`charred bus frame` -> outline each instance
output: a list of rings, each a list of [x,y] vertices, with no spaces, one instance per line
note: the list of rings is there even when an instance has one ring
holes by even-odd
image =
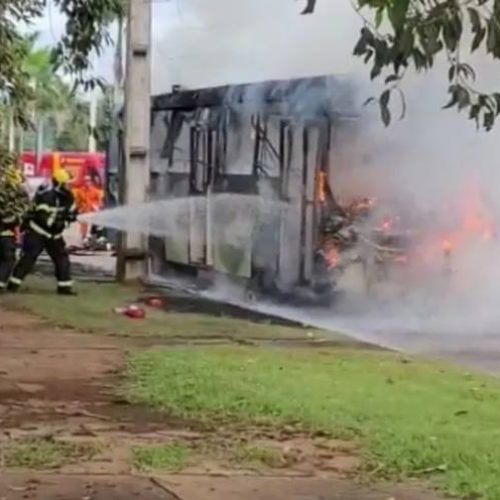
[[[230,245],[230,237],[221,243],[201,221],[191,220],[184,232],[162,242],[155,238],[151,242],[154,272],[158,274],[185,271],[197,274],[202,270],[229,275],[256,283],[262,288],[272,288],[287,292],[297,287],[313,285],[323,278],[315,267],[321,212],[325,209],[318,196],[318,175],[321,171],[326,179],[330,177],[332,152],[336,146],[337,131],[344,127],[355,127],[357,119],[354,88],[350,81],[333,77],[317,77],[282,81],[277,81],[195,90],[176,90],[169,94],[154,97],[152,101],[152,195],[156,199],[229,193],[258,195],[286,201],[288,207],[278,226],[269,230],[276,238],[271,242],[265,238],[253,243],[250,248],[239,249],[240,261],[229,263],[220,247]],[[263,247],[273,247],[262,260],[257,257]]]

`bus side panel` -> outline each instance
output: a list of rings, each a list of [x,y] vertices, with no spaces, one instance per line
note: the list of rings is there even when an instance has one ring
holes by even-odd
[[[303,131],[302,126],[290,127],[289,131],[291,142],[286,154],[285,175],[286,181],[283,194],[288,206],[283,214],[281,224],[279,267],[279,284],[285,290],[291,289],[299,283],[301,274],[301,253],[303,201],[303,143],[302,139]]]
[[[212,202],[210,206],[211,228],[211,239],[213,243],[213,261],[214,269],[219,272],[244,278],[250,278],[252,273],[252,236],[254,232],[253,222],[244,211],[237,207],[228,213],[227,206],[223,203],[219,206]],[[228,122],[228,140],[225,173],[228,177],[235,176],[251,176],[256,144],[255,136],[252,126],[253,117],[249,115],[240,115],[234,114]]]

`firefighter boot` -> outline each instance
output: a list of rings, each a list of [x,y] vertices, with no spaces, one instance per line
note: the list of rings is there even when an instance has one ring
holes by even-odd
[[[20,285],[11,281],[9,281],[6,290],[8,293],[16,293],[19,291]]]
[[[58,295],[67,296],[77,296],[78,294],[72,288],[68,287],[58,287],[57,289],[57,293]]]

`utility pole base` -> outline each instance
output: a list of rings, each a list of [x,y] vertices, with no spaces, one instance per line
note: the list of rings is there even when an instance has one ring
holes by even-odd
[[[127,46],[127,66],[125,88],[125,156],[120,175],[121,205],[134,205],[146,202],[149,194],[150,172],[150,155],[151,99],[150,95],[151,79],[151,0],[133,0],[128,3]],[[138,234],[123,233],[120,239],[117,255],[117,278],[121,281],[135,280],[144,276],[147,272],[148,255],[147,249],[148,238]]]
[[[119,282],[134,281],[143,277],[145,269],[145,262],[147,262],[148,256],[147,252],[142,248],[128,248],[119,252],[117,262],[117,278]]]

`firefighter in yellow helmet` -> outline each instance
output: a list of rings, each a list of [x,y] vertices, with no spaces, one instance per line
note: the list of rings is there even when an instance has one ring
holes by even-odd
[[[63,236],[64,231],[70,223],[76,220],[77,212],[72,191],[67,187],[71,176],[63,169],[57,169],[54,173],[50,185],[42,186],[37,190],[32,205],[29,210],[23,224],[25,231],[21,256],[14,269],[8,285],[8,290],[13,292],[17,291],[26,276],[30,273],[40,254],[45,249],[53,262],[58,285],[57,290],[60,295],[74,295],[69,256]]]
[[[24,179],[17,165],[17,156],[1,151],[0,154],[0,292],[5,291],[7,284],[15,263],[16,251],[16,233],[19,229],[23,217],[29,205],[29,196],[23,185]]]

